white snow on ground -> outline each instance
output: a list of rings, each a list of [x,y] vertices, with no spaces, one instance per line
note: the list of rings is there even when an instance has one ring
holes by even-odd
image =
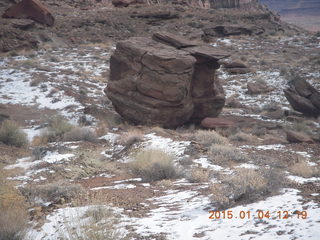
[[[302,184],[310,182],[320,182],[320,177],[302,178],[304,177],[296,176],[287,176],[287,178],[295,182]]]
[[[319,221],[320,215],[320,208],[313,202],[302,204],[302,197],[298,195],[299,190],[291,189],[283,189],[283,193],[277,196],[270,197],[265,200],[243,206],[234,207],[226,210],[232,211],[233,216],[232,219],[209,219],[209,211],[215,209],[209,205],[209,198],[200,196],[196,192],[188,191],[174,191],[168,192],[168,195],[159,198],[153,199],[154,203],[158,204],[158,208],[152,210],[148,217],[135,220],[136,227],[138,232],[146,236],[152,233],[168,233],[168,239],[176,240],[195,239],[204,239],[208,240],[217,239],[232,239],[230,240],[247,239],[312,239],[317,240],[320,235]],[[259,220],[257,210],[269,211],[270,219],[266,218]],[[299,219],[297,214],[292,213],[297,210],[300,211],[305,210],[307,213],[307,219],[302,219],[302,214]],[[250,211],[250,220],[247,216],[243,219],[240,219],[240,211]],[[284,216],[284,211],[288,211],[289,215],[288,219],[280,219],[278,215]],[[169,208],[173,208],[170,212]]]
[[[236,168],[240,168],[253,169],[259,169],[259,167],[253,164],[248,163],[244,163],[242,164],[241,164],[237,166],[236,167]]]
[[[35,136],[39,136],[41,135],[41,131],[44,129],[42,129],[26,128],[22,130],[27,134],[28,141],[31,142],[32,142],[32,141]]]
[[[25,240],[49,240],[70,239],[79,239],[83,232],[88,232],[88,228],[92,230],[96,230],[94,221],[88,216],[86,214],[88,210],[111,211],[118,213],[122,211],[122,209],[107,207],[109,206],[85,206],[83,207],[70,207],[58,209],[51,214],[47,216],[46,221],[43,226],[39,229],[30,229],[26,236]],[[126,236],[126,230],[119,225],[113,224],[114,229],[115,232],[119,233],[119,236]],[[113,219],[103,219],[104,224]],[[77,236],[69,236],[73,232],[77,232]],[[99,229],[105,231],[113,231],[113,229],[105,229]],[[108,224],[105,226],[109,226]]]
[[[171,139],[156,135],[155,133],[151,133],[146,135],[143,137],[147,140],[143,143],[143,147],[146,149],[160,149],[164,151],[177,157],[182,157],[185,150],[190,144],[190,142],[188,141],[175,141]]]
[[[121,135],[109,132],[105,135],[100,137],[99,139],[103,139],[112,143],[113,145],[119,137]]]
[[[216,171],[218,171],[226,173],[232,173],[233,171],[229,168],[224,168],[218,165],[214,164],[211,163],[207,158],[208,157],[201,157],[201,158],[193,160],[193,161],[195,164],[199,164],[202,168],[208,169]]]
[[[10,169],[21,168],[27,171],[22,174],[24,175],[16,176],[9,179],[24,181],[22,184],[23,185],[27,183],[25,181],[33,180],[38,181],[43,181],[47,179],[43,176],[39,176],[39,178],[35,179],[32,177],[42,172],[48,171],[48,169],[46,168],[36,169],[32,169],[32,167],[36,166],[36,165],[44,162],[53,163],[64,161],[70,161],[71,158],[74,157],[74,154],[60,154],[57,152],[48,152],[46,156],[43,159],[39,160],[33,161],[32,157],[29,157],[18,159],[16,164],[9,165],[4,168],[6,169]]]
[[[35,57],[10,57],[0,58],[0,103],[5,104],[17,104],[27,106],[36,106],[41,109],[46,108],[56,110],[62,115],[76,123],[83,112],[83,106],[78,99],[74,98],[72,92],[79,93],[81,89],[85,89],[87,96],[91,97],[97,106],[102,106],[103,89],[106,87],[106,83],[103,79],[102,73],[107,71],[108,67],[105,63],[111,53],[104,48],[90,47],[84,47],[81,51],[75,48],[60,49],[55,51],[40,51],[36,52]],[[39,84],[35,86],[29,86],[34,79],[39,79]],[[67,86],[68,90],[60,89]]]
[[[135,188],[136,186],[132,184],[115,184],[117,185],[108,186],[98,187],[92,188],[89,190],[95,190],[110,189],[128,189]]]

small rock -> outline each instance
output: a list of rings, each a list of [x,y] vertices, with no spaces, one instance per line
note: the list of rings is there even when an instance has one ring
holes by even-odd
[[[251,72],[251,69],[249,68],[226,68],[225,70],[231,74],[246,74]]]
[[[265,113],[264,116],[269,117],[267,118],[278,119],[282,119],[285,115],[285,111],[281,109],[279,109],[277,110]]]
[[[223,67],[226,68],[249,68],[246,64],[240,61],[234,61],[232,62],[223,64]]]
[[[257,94],[266,93],[274,90],[274,88],[268,86],[264,83],[256,82],[255,83],[251,82],[247,84],[248,92],[250,94]]]
[[[112,5],[116,7],[127,7],[134,1],[130,0],[112,0]]]
[[[287,138],[286,136],[288,142],[291,143],[299,143],[306,142],[310,143],[313,142],[312,138],[307,135],[307,134],[301,132],[291,131],[293,130],[290,130],[286,131]]]
[[[12,20],[12,25],[13,27],[18,28],[22,30],[27,30],[32,28],[35,24],[35,22],[33,20],[29,19],[16,19]]]
[[[214,118],[206,117],[208,118],[204,118],[201,122],[201,124],[204,128],[208,128],[213,129],[219,127],[230,127],[235,125],[236,124],[232,121],[220,118]]]
[[[230,96],[230,97],[226,99],[226,106],[232,108],[240,108],[244,107],[239,101],[236,97],[237,96],[234,95]]]

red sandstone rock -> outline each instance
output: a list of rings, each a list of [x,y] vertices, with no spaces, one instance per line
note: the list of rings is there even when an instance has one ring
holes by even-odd
[[[287,136],[287,141],[291,143],[295,143],[308,142],[310,143],[313,142],[312,138],[305,134],[300,132],[292,131],[288,131],[286,132]]]
[[[201,125],[205,128],[208,128],[213,129],[219,127],[230,127],[235,125],[236,124],[232,121],[220,118],[213,118],[207,117],[201,121]]]
[[[187,41],[173,35],[165,33],[158,33],[153,39],[138,37],[129,39],[118,43],[116,49],[110,60],[110,76],[107,88],[105,90],[115,109],[121,116],[127,120],[137,124],[152,125],[159,125],[164,127],[173,128],[178,126],[190,120],[195,121],[200,121],[206,117],[216,117],[221,111],[225,101],[225,97],[222,88],[215,76],[215,70],[219,67],[218,60],[228,56],[227,54],[217,51],[212,48],[208,48],[200,46],[177,49],[178,46],[190,45]]]
[[[50,11],[41,3],[37,0],[22,0],[22,1],[12,6],[8,9],[5,12],[2,17],[7,18],[29,18],[37,22],[48,25],[49,26],[53,26],[54,22],[54,18]]]
[[[257,82],[253,83],[255,82],[251,82],[247,84],[248,92],[250,94],[257,94],[266,93],[274,90],[274,88],[270,87],[264,83]]]
[[[112,2],[113,6],[118,7],[127,7],[134,1],[130,0],[112,0]]]

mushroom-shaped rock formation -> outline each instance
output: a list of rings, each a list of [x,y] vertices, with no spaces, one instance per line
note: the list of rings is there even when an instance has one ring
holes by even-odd
[[[220,66],[218,61],[229,56],[225,53],[208,46],[199,46],[195,43],[169,33],[155,33],[152,38],[136,37],[123,41],[117,43],[115,51],[111,57],[110,62],[110,78],[105,92],[113,104],[116,111],[125,119],[136,124],[153,125],[157,125],[169,128],[174,128],[188,121],[200,121],[206,117],[216,117],[221,111],[225,102],[225,97],[223,90],[215,76],[215,72]]]

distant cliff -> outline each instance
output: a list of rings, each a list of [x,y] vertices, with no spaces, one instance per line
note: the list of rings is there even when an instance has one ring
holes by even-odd
[[[314,31],[320,31],[320,0],[260,0],[260,3],[267,5],[271,9],[278,12],[282,18],[284,20],[309,30]]]
[[[256,2],[256,0],[208,0],[210,4],[211,8],[236,8],[241,6],[252,2]]]
[[[320,0],[260,0],[261,3],[266,5],[272,9],[273,10],[277,11],[280,15],[295,14],[304,15],[308,15],[319,16],[320,14]]]

